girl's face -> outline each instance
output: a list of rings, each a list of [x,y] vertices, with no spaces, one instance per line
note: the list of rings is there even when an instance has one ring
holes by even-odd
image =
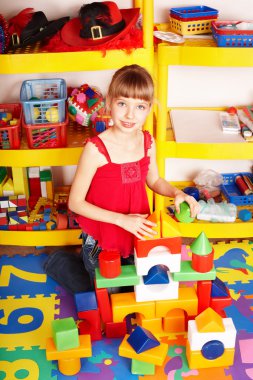
[[[150,109],[150,103],[146,101],[138,99],[131,98],[119,97],[120,98],[113,99],[111,105],[111,116],[115,127],[120,129],[123,131],[134,131],[142,129],[142,128],[149,113]]]

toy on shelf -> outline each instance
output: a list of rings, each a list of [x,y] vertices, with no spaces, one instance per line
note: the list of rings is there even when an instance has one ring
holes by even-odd
[[[205,169],[199,172],[197,176],[193,180],[197,188],[199,189],[200,197],[206,200],[217,197],[220,193],[220,187],[223,182],[223,176],[219,173],[211,169]]]
[[[216,203],[213,198],[209,198],[206,203],[204,200],[200,200],[199,203],[200,207],[200,211],[197,216],[197,220],[202,220],[214,222],[233,222],[236,220],[237,212],[237,208],[235,204],[231,203],[224,202]]]
[[[253,47],[253,22],[235,21],[212,21],[212,29],[213,37],[216,42],[218,46],[225,47],[242,47],[244,48],[249,47]]]
[[[19,149],[21,141],[21,129],[22,111],[22,106],[18,103],[12,103],[14,104],[8,103],[10,104],[0,104],[0,149]]]
[[[104,99],[102,95],[98,89],[90,87],[88,84],[84,84],[77,88],[72,89],[70,96],[68,98],[68,112],[71,119],[75,121],[79,124],[83,126],[89,126],[92,119],[94,120],[97,116],[100,109],[104,107]]]

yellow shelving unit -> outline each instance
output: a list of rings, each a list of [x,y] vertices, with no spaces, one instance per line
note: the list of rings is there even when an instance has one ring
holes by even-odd
[[[166,158],[206,159],[218,160],[241,159],[253,159],[253,151],[251,143],[232,143],[222,144],[222,150],[220,144],[210,143],[177,143],[174,139],[168,113],[168,85],[169,67],[173,65],[196,66],[229,67],[253,67],[253,49],[249,48],[225,48],[217,47],[214,41],[210,40],[205,40],[187,39],[185,43],[177,46],[164,43],[159,44],[157,54],[158,89],[157,92],[159,106],[157,112],[157,127],[156,132],[158,164],[161,176],[165,176],[165,162]],[[177,223],[179,235],[186,237],[196,237],[201,231],[205,231],[209,238],[244,238],[253,236],[253,223],[249,222],[245,223],[238,220],[234,223],[211,223],[196,221],[190,224],[182,223]],[[167,205],[164,197],[156,195],[155,204],[157,210],[164,210]],[[171,224],[175,225],[171,219]]]
[[[135,63],[143,66],[151,73],[153,73],[154,58],[153,39],[153,0],[133,0],[133,7],[141,8],[143,28],[143,48],[134,49],[131,53],[120,50],[108,50],[105,55],[100,51],[65,52],[63,53],[49,53],[41,51],[30,51],[28,48],[25,52],[17,54],[8,54],[0,55],[0,74],[7,75],[16,74],[73,72],[84,71],[109,70],[115,70],[125,65],[129,65]],[[52,166],[57,166],[76,165],[78,161],[82,148],[84,139],[82,135],[78,142],[70,134],[68,137],[68,144],[66,148],[50,149],[29,149],[22,139],[21,150],[0,150],[0,160],[1,166],[16,167],[43,166],[47,165]],[[5,245],[26,245],[30,246],[45,245],[71,245],[80,244],[79,235],[80,230],[63,230],[61,231],[0,231],[0,244]],[[153,133],[153,119],[151,114],[145,125],[146,129]],[[152,194],[148,194],[151,202]]]

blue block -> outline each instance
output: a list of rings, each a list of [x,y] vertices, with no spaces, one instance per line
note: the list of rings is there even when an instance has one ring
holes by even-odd
[[[92,310],[97,310],[98,306],[97,305],[96,295],[94,291],[89,291],[91,292],[87,292],[77,293],[74,295],[77,312],[87,311]]]
[[[212,297],[228,297],[229,295],[228,289],[227,288],[223,281],[222,281],[217,277],[212,281],[211,296]]]
[[[143,276],[143,281],[145,285],[156,284],[167,284],[169,283],[169,279],[167,271],[168,271],[167,267],[163,265],[156,265],[150,269],[147,275]]]
[[[140,353],[148,350],[160,345],[160,343],[156,337],[149,331],[146,329],[139,326],[138,325],[128,338],[127,340],[128,342],[136,352],[136,353]]]
[[[214,360],[218,358],[223,355],[224,351],[224,344],[220,341],[216,340],[212,340],[204,344],[201,350],[203,357],[209,360]]]

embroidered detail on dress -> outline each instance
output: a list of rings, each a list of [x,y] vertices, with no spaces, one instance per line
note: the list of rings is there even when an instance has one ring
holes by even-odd
[[[121,164],[121,171],[122,183],[133,183],[141,180],[141,174],[140,163],[139,161],[137,162]]]

